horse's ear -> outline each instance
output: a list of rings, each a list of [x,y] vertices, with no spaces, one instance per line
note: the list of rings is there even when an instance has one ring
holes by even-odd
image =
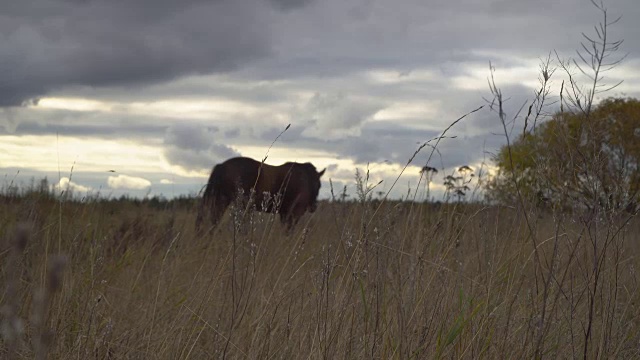
[[[321,177],[325,172],[326,168],[322,170],[323,171],[318,172],[318,177]]]

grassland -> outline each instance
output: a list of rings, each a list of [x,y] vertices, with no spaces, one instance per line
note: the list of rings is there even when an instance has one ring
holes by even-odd
[[[217,230],[200,236],[194,231],[195,207],[189,202],[160,203],[125,201],[64,201],[48,195],[33,194],[0,199],[0,230],[5,240],[0,251],[2,267],[2,358],[103,359],[162,359],[249,358],[253,359],[494,358],[636,358],[640,357],[638,266],[640,222],[627,214],[567,214],[475,204],[423,204],[407,202],[323,202],[316,213],[305,216],[294,232],[288,235],[274,215],[230,209]]]

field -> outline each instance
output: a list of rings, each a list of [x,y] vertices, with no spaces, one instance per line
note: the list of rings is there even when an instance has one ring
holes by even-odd
[[[4,235],[0,256],[2,265],[2,358],[103,359],[198,359],[215,358],[304,359],[543,358],[636,358],[640,357],[638,266],[640,222],[627,214],[573,214],[472,204],[431,204],[390,201],[323,201],[316,213],[306,216],[290,235],[273,215],[231,208],[216,231],[200,235],[194,231],[195,204],[191,202],[64,200],[36,192],[24,195],[1,197],[0,230]]]

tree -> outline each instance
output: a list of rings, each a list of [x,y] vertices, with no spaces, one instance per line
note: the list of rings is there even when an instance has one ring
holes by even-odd
[[[510,202],[517,194],[516,185],[523,197],[540,202],[571,207],[582,206],[589,208],[600,206],[617,209],[624,208],[634,208],[640,198],[640,101],[632,98],[611,98],[601,101],[588,116],[580,112],[558,112],[549,120],[540,124],[532,131],[523,133],[511,145],[511,153],[507,146],[502,147],[494,160],[499,169],[488,185],[489,198],[502,202]]]

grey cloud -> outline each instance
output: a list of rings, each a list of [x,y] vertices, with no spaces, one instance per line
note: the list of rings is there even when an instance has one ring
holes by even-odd
[[[238,153],[229,147],[222,145],[216,144],[206,151],[196,151],[174,147],[165,148],[164,153],[164,157],[170,164],[178,166],[187,171],[204,172],[211,168],[216,164],[231,157],[238,156]]]
[[[269,0],[269,2],[277,8],[283,10],[288,10],[303,7],[314,1],[315,0]]]
[[[215,135],[223,140],[235,139],[244,136],[242,132],[245,128],[227,126],[207,119],[197,119],[185,117],[182,121],[167,117],[122,112],[80,111],[54,109],[13,107],[0,109],[0,135],[48,135],[75,136],[85,138],[116,139],[126,139],[148,143],[161,143],[165,141],[183,146],[198,146],[203,147],[211,142],[211,138]]]
[[[215,127],[204,128],[198,125],[186,124],[179,124],[169,127],[167,130],[164,141],[165,145],[174,146],[185,150],[202,151],[208,149],[211,145],[213,134],[219,130]]]
[[[459,136],[454,139],[448,139],[441,141],[438,147],[439,153],[434,153],[429,165],[440,169],[445,168],[458,167],[464,165],[470,165],[484,161],[491,161],[491,154],[495,152],[504,142],[504,136],[486,134],[488,135],[470,136]],[[431,150],[425,147],[420,156],[416,157],[415,164],[421,166],[426,165],[426,161]],[[441,153],[442,159],[439,158]]]
[[[274,24],[276,47],[280,50],[275,57],[264,59],[259,68],[253,68],[256,76],[262,75],[266,78],[290,78],[310,76],[335,77],[365,69],[383,68],[401,71],[478,59],[475,50],[500,51],[531,57],[543,56],[554,49],[570,51],[580,48],[581,31],[589,32],[601,17],[597,10],[588,2],[576,0],[559,2],[545,0],[543,6],[526,0],[481,2],[469,0],[450,1],[437,3],[418,0],[403,1],[401,5],[392,1],[355,1],[349,2],[328,0],[302,10]],[[636,34],[640,29],[640,24],[633,20],[640,15],[640,9],[634,0],[621,0],[609,5],[611,18],[624,13],[623,21],[613,27],[612,34]],[[638,52],[640,45],[625,44],[627,51]],[[501,55],[495,55],[492,61],[500,60]]]
[[[234,129],[230,129],[224,132],[225,138],[233,139],[234,138],[238,137],[240,134],[240,129],[238,128],[232,128]]]
[[[485,105],[481,111],[474,113],[472,117],[462,120],[453,130],[456,134],[473,138],[501,139],[504,144],[504,130],[497,113],[497,104],[491,105],[492,96],[488,88],[482,93],[457,91],[453,92],[444,92],[441,97],[443,106],[449,114],[445,120],[450,123],[464,112],[472,110],[480,105]],[[535,99],[536,89],[516,84],[500,85],[505,79],[500,76],[496,76],[496,83],[500,89],[504,98],[503,107],[508,123],[507,129],[510,137],[514,137],[522,132],[525,118],[529,107]],[[553,114],[560,110],[559,101],[560,80],[556,77],[551,87],[551,92],[547,97],[541,113],[536,121],[541,122],[548,120]],[[535,108],[528,120],[528,127],[532,127],[535,116]],[[490,140],[491,145],[496,145],[496,141]]]
[[[331,138],[338,138],[345,137],[351,129],[357,133],[362,124],[384,107],[382,104],[366,99],[360,99],[348,96],[344,93],[340,92],[335,94],[323,94],[317,93],[312,97],[301,111],[294,113],[293,117],[297,119],[305,120],[310,124],[303,133],[310,137]]]
[[[287,127],[269,127],[260,133],[259,140],[268,145],[272,142],[277,138],[279,142],[280,141],[288,146],[294,145],[296,143],[307,138],[302,134],[307,128],[308,124],[300,123],[294,121],[289,128],[283,133],[281,132]],[[278,136],[282,133],[282,135],[279,139]]]
[[[167,126],[175,122],[175,119],[134,114],[118,113],[104,113],[97,111],[77,111],[54,109],[40,109],[11,107],[2,109],[0,113],[0,134],[31,135],[51,135],[76,136],[84,138],[112,138],[143,139],[147,142],[151,139],[163,138]]]
[[[165,126],[160,126],[136,124],[132,124],[123,128],[117,128],[111,125],[91,125],[87,124],[79,125],[67,125],[43,124],[28,122],[20,122],[12,131],[4,130],[0,127],[0,134],[31,135],[47,135],[58,134],[66,136],[70,136],[100,138],[121,139],[125,137],[132,139],[147,139],[163,135],[166,128]]]
[[[236,76],[232,77],[224,74],[189,76],[167,82],[151,84],[142,83],[123,86],[98,87],[78,86],[72,86],[55,92],[60,96],[75,97],[87,97],[91,99],[121,102],[142,101],[155,101],[159,99],[206,99],[219,98],[264,105],[277,102],[290,100],[287,85],[274,82],[257,81],[248,77]]]
[[[314,121],[328,127],[335,127],[341,129],[348,129],[361,124],[369,117],[379,110],[382,106],[374,104],[369,101],[351,99],[343,93],[324,95],[317,93],[309,100],[306,110]]]
[[[164,140],[164,157],[169,163],[180,167],[188,171],[192,171],[201,172],[211,168],[215,164],[231,157],[238,156],[238,152],[226,145],[217,142],[214,137],[214,133],[218,130],[201,126],[186,124],[182,124],[167,128]]]
[[[290,150],[299,149],[328,151],[340,159],[350,159],[359,164],[382,162],[404,165],[411,157],[421,144],[432,139],[430,145],[436,145],[434,140],[444,129],[434,130],[428,130],[402,125],[402,121],[375,121],[363,124],[360,136],[351,136],[335,139],[322,139],[303,135],[304,127],[293,128],[289,130],[297,129],[297,133],[290,133],[288,138],[284,137],[280,139]],[[443,167],[459,166],[476,162],[482,159],[484,155],[483,151],[494,151],[504,142],[504,138],[499,135],[494,135],[487,131],[482,132],[477,135],[467,136],[460,125],[451,129],[447,135],[456,137],[441,140],[437,147],[442,155],[442,162],[439,154],[435,152],[431,162],[432,166]],[[499,123],[489,112],[477,114],[466,119],[468,124],[473,124],[481,118],[486,118],[495,122],[495,129],[498,134]],[[277,128],[271,128],[261,137],[262,145],[270,144],[268,134],[274,137],[282,130]],[[431,148],[426,146],[416,158],[413,163],[417,165],[426,161]]]
[[[0,7],[0,34],[4,39],[3,50],[0,54],[0,70],[3,80],[0,86],[0,106],[18,105],[27,99],[44,95],[53,90],[72,85],[107,86],[165,81],[182,75],[229,70],[270,54],[271,48],[269,14],[259,2],[247,0],[235,1],[187,1],[183,2],[142,0],[130,2],[95,1],[73,4],[57,0],[28,0],[6,4]]]
[[[360,136],[353,136],[332,142],[330,146],[342,157],[351,159],[357,163],[363,164],[369,162],[382,162],[386,161],[391,163],[404,164],[408,160],[418,147],[422,143],[433,138],[439,134],[438,132],[429,130],[424,130],[403,126],[396,122],[386,121],[378,121],[365,124],[362,129]]]
[[[16,108],[2,108],[0,111],[0,131],[2,131],[10,133],[14,133],[20,121],[16,116]]]
[[[352,2],[329,0],[306,6],[312,0],[221,0],[217,1],[189,0],[181,2],[166,0],[105,1],[24,0],[0,4],[0,35],[3,39],[3,51],[0,55],[0,106],[18,105],[26,100],[71,86],[112,87],[157,84],[186,75],[231,71],[234,76],[251,80],[338,77],[371,69],[393,69],[403,72],[426,67],[441,67],[450,74],[463,61],[499,61],[505,52],[530,57],[542,56],[554,49],[564,50],[580,48],[580,31],[589,31],[600,18],[598,12],[588,3],[576,0],[559,2],[544,0],[544,5],[531,5],[528,0],[482,2],[463,0],[435,3],[413,0],[404,1],[401,6],[392,1],[357,0]],[[640,30],[640,23],[632,20],[640,16],[640,9],[634,0],[620,0],[609,5],[611,17],[624,13],[623,21],[613,27],[614,38],[632,36]],[[241,95],[244,90],[222,87],[222,92],[269,101],[274,93],[259,84],[251,95]],[[180,91],[192,95],[213,93],[218,86],[192,85]],[[626,42],[623,49],[633,54],[640,52],[639,42]],[[503,54],[494,56],[478,55],[474,50],[502,50]],[[151,95],[162,96],[163,88],[149,89]]]
[[[319,138],[305,135],[306,128],[304,126],[292,127],[285,133],[288,137],[283,136],[280,141],[285,144],[287,148],[326,151],[336,154],[337,158],[344,159],[351,159],[357,163],[378,162],[388,161],[392,163],[405,163],[417,147],[417,143],[421,143],[438,135],[436,131],[419,130],[404,126],[394,122],[384,121],[367,122],[362,126],[360,136],[349,136],[333,139]],[[276,128],[270,128],[261,137],[262,144],[268,146],[270,142],[282,129]],[[291,129],[296,131],[290,133]]]
[[[350,159],[359,164],[387,162],[393,164],[405,165],[421,144],[431,139],[430,145],[437,144],[433,139],[440,135],[442,130],[426,130],[401,125],[400,122],[382,121],[376,121],[363,125],[360,136],[350,136],[340,139],[327,140],[299,135],[288,140],[285,145],[289,148],[328,150],[334,153],[337,158]],[[438,145],[439,152],[434,152],[430,165],[439,168],[447,168],[480,162],[484,158],[491,159],[485,152],[495,152],[504,142],[504,138],[496,129],[497,136],[487,132],[483,132],[477,135],[467,136],[461,126],[457,126],[449,130],[447,135],[454,138],[442,139]],[[426,146],[414,159],[413,164],[417,166],[423,166],[433,148]],[[494,115],[487,112],[473,115],[466,119],[469,124],[476,123],[481,118],[489,118]],[[493,118],[496,128],[499,129],[498,119]],[[330,171],[342,171],[330,166]]]

